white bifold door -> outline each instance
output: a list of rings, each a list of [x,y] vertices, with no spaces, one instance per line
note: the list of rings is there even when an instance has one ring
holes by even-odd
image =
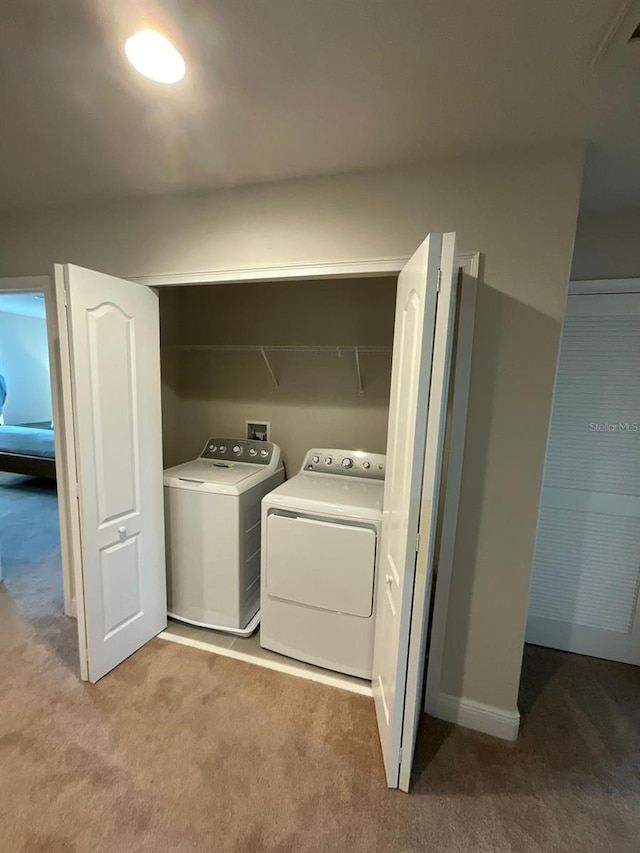
[[[419,248],[399,276],[396,304],[387,458],[379,568],[373,671],[374,699],[388,785],[408,791],[421,705],[436,527],[446,415],[457,274],[454,234],[431,235]]]
[[[526,638],[527,642],[633,664],[640,663],[640,293],[569,295],[563,329],[547,450],[533,568]]]
[[[69,342],[63,357],[63,382],[73,414],[64,418],[75,453],[70,453],[70,468],[75,467],[75,480],[69,491],[77,493],[78,508],[74,533],[76,605],[78,611],[81,653],[86,642],[86,674],[93,683],[164,629],[167,620],[164,538],[158,296],[150,288],[70,265],[56,267],[55,275],[61,337]]]
[[[166,583],[164,550],[158,295],[144,286],[73,266],[56,267],[56,278],[68,470],[60,471],[79,501],[69,523],[74,572],[83,675],[94,682],[164,629],[166,622]],[[455,306],[455,235],[429,235],[400,274],[397,295],[385,491],[379,567],[373,689],[388,785],[408,789],[422,695],[429,605]]]

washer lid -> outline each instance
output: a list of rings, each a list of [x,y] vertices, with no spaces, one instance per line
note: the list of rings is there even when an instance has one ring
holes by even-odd
[[[240,483],[257,474],[264,474],[264,466],[244,463],[224,462],[212,462],[202,459],[198,459],[164,470],[164,485],[168,486],[199,489],[205,491],[224,491],[237,487]]]
[[[337,475],[301,472],[269,493],[262,501],[272,506],[293,509],[313,509],[338,515],[376,519],[381,516],[384,490],[384,481],[359,479]]]

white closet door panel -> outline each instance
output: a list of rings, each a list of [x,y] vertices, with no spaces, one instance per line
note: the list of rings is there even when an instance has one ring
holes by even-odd
[[[569,297],[569,310],[573,309],[573,300],[594,300],[602,306],[602,300],[621,300],[619,314],[599,316],[570,312],[565,321],[550,431],[545,472],[545,486],[634,495],[640,492],[640,455],[638,451],[640,435],[640,315],[621,313],[632,310],[640,297],[630,294],[609,297],[577,296]]]
[[[447,401],[457,271],[454,234],[430,235],[405,266],[398,279],[392,369],[387,459],[376,605],[376,619],[372,687],[388,785],[408,791],[421,706],[429,612],[429,597],[433,567]]]
[[[532,579],[527,641],[640,664],[640,621],[637,614],[640,575],[640,294],[609,295],[570,296],[564,325],[548,445]]]
[[[633,495],[615,494],[600,492],[590,492],[572,489],[543,488],[542,506],[547,508],[568,509],[579,511],[599,513],[622,516],[638,517],[638,497]]]
[[[632,630],[640,579],[640,524],[637,518],[542,508],[538,532],[539,544],[536,551],[529,609],[530,615],[564,621],[600,629],[607,629],[625,634]]]
[[[68,306],[70,378],[73,391],[73,427],[77,465],[80,525],[79,550],[82,556],[82,583],[86,621],[88,674],[94,683],[166,627],[166,581],[164,544],[158,295],[145,286],[70,265],[55,268],[60,301]]]

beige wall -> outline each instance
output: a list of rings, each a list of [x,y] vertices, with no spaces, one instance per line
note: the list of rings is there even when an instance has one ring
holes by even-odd
[[[380,278],[320,282],[254,284],[168,288],[160,291],[162,319],[170,325],[162,330],[165,443],[165,464],[171,465],[197,456],[209,435],[245,436],[245,420],[270,421],[271,439],[281,446],[288,472],[296,472],[310,446],[353,448],[385,453],[392,354],[361,354],[364,394],[359,394],[354,356],[305,352],[269,354],[280,386],[277,390],[259,353],[184,352],[172,350],[171,343],[241,345],[392,346],[396,280]]]
[[[337,260],[411,253],[429,231],[457,230],[460,249],[485,253],[485,285],[479,294],[465,461],[443,672],[443,688],[450,694],[512,711],[516,706],[538,501],[561,318],[563,314],[577,214],[583,155],[582,146],[565,146],[446,161],[414,168],[281,183],[178,198],[164,198],[10,217],[0,223],[0,274],[46,273],[53,261],[70,261],[116,274],[136,274]]]
[[[571,276],[575,280],[593,279],[628,278],[640,277],[640,207],[614,211],[592,212],[582,212],[579,217]]]

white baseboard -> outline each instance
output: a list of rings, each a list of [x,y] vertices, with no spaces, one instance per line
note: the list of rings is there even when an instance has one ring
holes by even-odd
[[[520,720],[520,714],[516,711],[509,711],[496,707],[446,694],[440,693],[437,699],[435,708],[431,712],[434,716],[449,722],[506,740],[515,741],[518,735]]]

